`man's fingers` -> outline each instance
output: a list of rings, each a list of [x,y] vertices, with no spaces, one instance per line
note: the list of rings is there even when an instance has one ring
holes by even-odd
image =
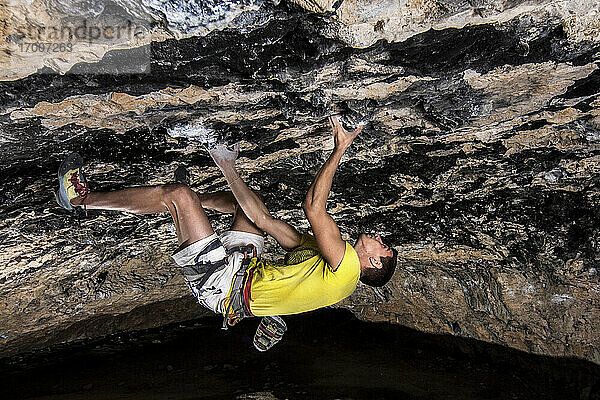
[[[353,137],[354,136],[357,136],[363,129],[365,125],[363,125],[361,124],[356,130],[352,132]]]
[[[341,125],[339,121],[339,117],[338,115],[334,115],[329,117],[330,123],[332,124],[332,128],[341,128]]]

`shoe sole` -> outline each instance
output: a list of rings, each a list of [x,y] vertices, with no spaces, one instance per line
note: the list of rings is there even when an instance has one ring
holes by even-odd
[[[263,317],[255,334],[253,342],[255,348],[260,352],[264,352],[270,349],[281,340],[283,335],[287,330],[287,326],[281,317],[277,316],[272,316],[268,317]]]
[[[174,178],[176,182],[182,183],[188,185],[189,185],[189,174],[186,168],[182,166],[179,166],[174,172]]]
[[[60,167],[58,171],[59,188],[55,195],[58,204],[62,207],[68,210],[72,210],[73,208],[70,203],[67,197],[66,190],[63,183],[63,178],[66,173],[70,170],[80,168],[83,164],[83,160],[81,156],[77,153],[71,153],[63,162]]]

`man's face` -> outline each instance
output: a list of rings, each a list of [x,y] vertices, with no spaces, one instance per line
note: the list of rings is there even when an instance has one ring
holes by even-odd
[[[360,248],[365,252],[368,257],[373,257],[377,258],[382,257],[393,257],[393,252],[392,248],[384,244],[379,234],[364,233],[359,236],[356,246]]]

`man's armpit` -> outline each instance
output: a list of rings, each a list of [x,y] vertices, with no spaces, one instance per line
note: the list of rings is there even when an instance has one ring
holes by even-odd
[[[344,250],[344,254],[338,265],[334,268],[330,265],[328,264],[330,268],[333,272],[336,272],[342,264],[344,262],[347,252],[347,245]]]

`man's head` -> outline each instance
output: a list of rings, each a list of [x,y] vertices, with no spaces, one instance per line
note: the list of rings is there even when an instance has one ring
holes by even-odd
[[[367,285],[378,287],[382,286],[390,280],[395,270],[397,261],[397,251],[383,243],[380,235],[362,233],[359,237],[354,247],[359,257],[361,272],[360,280]]]

